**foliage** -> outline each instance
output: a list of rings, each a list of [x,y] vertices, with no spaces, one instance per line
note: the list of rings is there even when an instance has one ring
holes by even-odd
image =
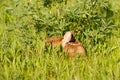
[[[38,80],[36,79],[45,80],[71,80],[75,79],[76,80],[104,80],[112,79],[113,80],[120,80],[120,47],[119,49],[120,43],[120,5],[118,0],[111,1],[113,0],[27,0],[29,1],[23,0],[2,0],[0,3],[0,60],[0,80],[5,80],[27,79]],[[45,43],[45,39],[52,36],[57,36],[64,35],[65,31],[74,30],[75,32],[75,38],[81,42],[85,47],[87,51],[88,57],[83,57],[77,56],[71,59],[67,59],[66,55],[59,47],[55,49],[50,47],[46,48]]]

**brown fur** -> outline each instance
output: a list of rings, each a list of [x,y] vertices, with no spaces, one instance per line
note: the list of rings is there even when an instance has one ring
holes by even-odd
[[[65,47],[64,48],[65,52],[67,52],[68,56],[71,57],[75,56],[76,54],[80,54],[82,56],[86,56],[86,52],[83,46],[80,42],[76,41],[74,42],[70,42],[66,43]]]
[[[58,47],[56,46],[61,45],[61,42],[63,38],[63,36],[55,37],[57,36],[49,38],[46,40],[46,44],[49,44],[53,46],[54,47]]]
[[[46,41],[47,44],[51,44],[53,47],[57,47],[58,45],[62,45],[63,50],[67,53],[69,57],[72,57],[78,54],[80,54],[82,56],[86,56],[86,52],[83,46],[80,42],[75,40],[73,34],[75,33],[73,31],[69,31],[67,32],[66,32],[64,36],[54,37],[48,38]]]

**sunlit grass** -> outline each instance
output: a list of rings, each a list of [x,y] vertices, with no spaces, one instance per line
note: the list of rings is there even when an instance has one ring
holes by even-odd
[[[54,1],[47,6],[43,6],[45,0],[37,1],[31,0],[27,1],[23,0],[19,1],[17,0],[11,1],[8,0],[0,2],[0,40],[0,80],[19,80],[23,79],[28,80],[119,80],[120,78],[120,22],[120,13],[119,9],[115,5],[116,1],[108,1],[110,2],[104,1],[97,1],[95,6],[90,1],[80,0],[72,0],[65,2],[54,2]],[[68,59],[67,56],[60,47],[55,49],[50,47],[45,46],[45,39],[49,37],[59,35],[63,35],[66,31],[75,29],[75,38],[82,42],[85,47],[87,51],[88,57],[83,57],[77,56],[71,59]],[[104,8],[111,12],[111,15],[108,16],[108,14]],[[108,6],[107,4],[108,3],[112,6]]]

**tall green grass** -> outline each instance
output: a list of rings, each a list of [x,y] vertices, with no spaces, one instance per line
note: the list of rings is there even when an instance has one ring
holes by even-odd
[[[118,0],[74,0],[27,0],[29,1],[23,0],[2,0],[0,3],[0,80],[38,80],[119,80],[120,78],[120,22],[120,5]],[[83,57],[77,56],[71,59],[68,59],[67,56],[60,47],[54,49],[45,45],[45,39],[49,37],[54,36],[62,35],[68,30],[75,30],[75,38],[81,42],[85,47],[87,51],[88,57]]]

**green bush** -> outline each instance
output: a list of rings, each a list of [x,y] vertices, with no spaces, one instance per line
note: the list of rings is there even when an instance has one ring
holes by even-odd
[[[40,80],[91,80],[119,80],[120,78],[120,47],[119,49],[120,43],[120,5],[118,0],[111,1],[113,0],[28,0],[30,1],[22,0],[2,0],[0,3],[0,60],[0,80],[17,80],[15,79]],[[85,47],[87,51],[88,57],[83,57],[77,56],[71,59],[68,59],[67,56],[60,47],[54,49],[45,45],[45,39],[52,36],[57,36],[64,35],[66,31],[70,30],[75,30],[75,38],[81,42]]]

